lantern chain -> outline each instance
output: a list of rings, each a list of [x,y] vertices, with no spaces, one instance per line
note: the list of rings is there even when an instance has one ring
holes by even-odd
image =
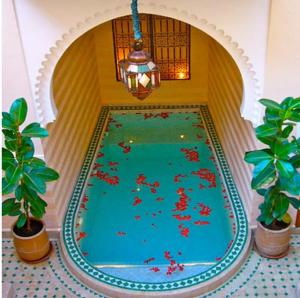
[[[138,13],[137,4],[137,0],[132,0],[131,6],[132,14],[133,23],[134,37],[135,40],[140,40],[142,39],[142,35],[140,29],[140,25]]]

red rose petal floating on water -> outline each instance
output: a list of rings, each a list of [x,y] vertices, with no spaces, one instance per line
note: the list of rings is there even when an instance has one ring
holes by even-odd
[[[189,228],[185,227],[183,228],[182,228],[180,232],[182,236],[187,237],[189,236],[189,232],[190,232]]]
[[[177,202],[175,203],[176,209],[171,210],[173,211],[185,211],[187,209],[188,205],[188,201],[189,199],[187,195],[185,194],[184,189],[182,187],[177,190],[177,194],[181,196],[180,197],[179,202]]]
[[[126,146],[124,142],[121,142],[117,144],[122,148],[123,148],[123,151],[125,154],[130,152],[131,151],[131,147],[130,146]]]
[[[124,236],[128,233],[121,231],[120,231],[116,233],[118,234],[116,235],[120,236]]]
[[[80,206],[81,209],[87,210],[86,205],[85,207],[85,203],[81,203]]]
[[[136,220],[140,220],[141,218],[142,217],[138,215],[136,216],[135,217]]]
[[[164,257],[168,260],[172,260],[170,259],[172,258],[169,251],[165,251],[164,253]]]
[[[214,173],[210,172],[210,170],[206,168],[202,168],[197,171],[192,171],[192,175],[200,176],[198,177],[201,179],[203,179],[209,182],[210,183],[209,188],[215,188],[216,186],[216,175]],[[202,187],[200,186],[199,186],[200,188]]]
[[[206,225],[210,223],[207,221],[203,221],[197,220],[199,221],[195,221],[194,224],[197,225]]]
[[[153,267],[149,269],[154,272],[158,272],[161,270],[157,267]]]
[[[110,166],[115,166],[119,165],[119,162],[111,162],[110,160],[109,165]]]
[[[159,197],[155,200],[158,201],[162,201],[165,200],[161,197]]]
[[[156,193],[156,188],[160,186],[160,183],[157,181],[156,181],[153,183],[152,184],[148,182],[146,182],[147,177],[143,174],[139,174],[139,175],[136,180],[136,183],[139,185],[144,185],[148,187],[150,187],[150,191],[153,193]]]
[[[199,213],[200,215],[205,216],[209,216],[212,210],[210,210],[212,209],[202,203],[199,204],[199,205],[201,209]]]
[[[180,178],[184,178],[188,176],[186,175],[179,174],[175,176],[174,177],[174,183],[176,183],[181,182]]]
[[[109,173],[106,173],[102,171],[97,171],[96,173],[91,176],[95,176],[101,180],[102,180],[112,185],[116,185],[119,184],[119,177],[117,176],[110,176]]]
[[[133,198],[135,199],[133,203],[133,206],[135,206],[141,203],[143,201],[138,197]]]
[[[79,235],[79,236],[76,240],[77,242],[86,237],[88,235],[84,232],[80,232]]]
[[[97,154],[97,158],[102,158],[104,155],[104,153],[100,152]]]
[[[172,216],[175,217],[177,220],[182,221],[187,221],[191,220],[191,216],[189,215],[183,216],[179,214],[176,214]]]
[[[181,148],[181,150],[180,151],[185,153],[185,156],[188,161],[193,162],[199,162],[199,153],[196,151],[192,149],[185,148]]]

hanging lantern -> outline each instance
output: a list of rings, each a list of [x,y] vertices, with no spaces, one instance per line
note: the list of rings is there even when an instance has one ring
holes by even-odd
[[[152,90],[160,86],[160,76],[159,69],[154,63],[151,59],[150,55],[143,50],[143,43],[139,25],[139,21],[137,7],[137,0],[133,0],[131,5],[132,11],[133,24],[134,36],[135,41],[134,42],[133,49],[128,55],[127,59],[119,62],[120,71],[120,75],[121,79],[126,86],[129,92],[134,96],[141,100],[145,99],[149,95],[151,94]]]

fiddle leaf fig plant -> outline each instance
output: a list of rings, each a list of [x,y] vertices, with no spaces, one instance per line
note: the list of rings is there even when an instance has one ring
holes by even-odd
[[[25,226],[26,230],[31,230],[30,219],[30,215],[37,219],[41,219],[45,213],[45,209],[48,204],[39,196],[46,193],[46,182],[57,180],[60,176],[54,169],[47,167],[45,162],[41,159],[34,157],[34,145],[31,138],[44,138],[48,136],[47,130],[41,127],[39,123],[31,123],[21,130],[21,125],[25,122],[28,108],[25,99],[21,98],[14,101],[10,108],[10,112],[2,112],[2,131],[4,135],[4,147],[2,147],[2,168],[4,173],[2,180],[2,194],[9,197],[2,202],[2,215],[18,216],[16,224],[17,228],[21,228]]]
[[[246,153],[244,158],[246,162],[254,165],[253,176],[251,183],[251,187],[260,195],[264,197],[263,203],[259,206],[260,214],[257,220],[272,228],[274,228],[282,222],[289,224],[292,220],[287,212],[290,204],[296,209],[300,209],[300,202],[297,198],[300,194],[300,175],[299,171],[300,165],[300,138],[296,138],[292,133],[293,132],[297,122],[300,122],[300,98],[287,97],[280,104],[270,99],[261,99],[260,103],[266,107],[264,118],[264,123],[255,129],[257,139],[268,146],[264,149],[251,151]]]

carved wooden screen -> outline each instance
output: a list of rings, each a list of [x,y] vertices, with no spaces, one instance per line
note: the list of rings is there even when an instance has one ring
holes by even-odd
[[[153,60],[160,68],[160,74],[162,80],[190,79],[190,25],[174,19],[160,16],[145,14],[139,14],[144,44],[144,49],[149,52]],[[133,33],[131,16],[126,16],[112,20],[114,45],[116,72],[118,81],[120,77],[118,66],[119,61],[126,58],[129,52],[133,43]]]

